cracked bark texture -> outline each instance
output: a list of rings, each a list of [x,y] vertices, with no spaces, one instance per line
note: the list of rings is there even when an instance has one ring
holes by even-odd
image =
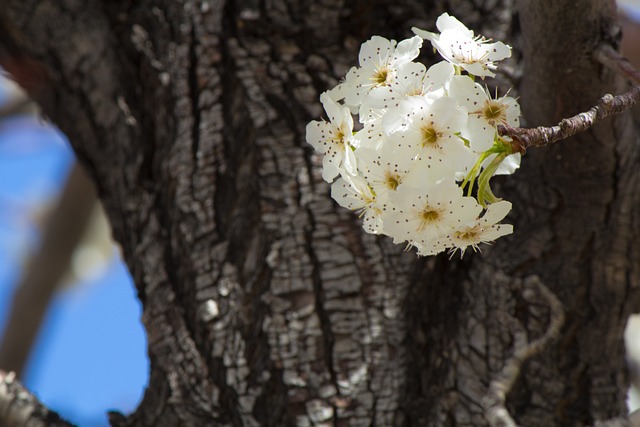
[[[399,40],[409,35],[411,25],[433,30],[436,16],[446,10],[484,35],[512,43],[516,48],[513,62],[517,84],[528,125],[549,125],[591,106],[602,94],[623,88],[614,75],[591,61],[590,52],[603,40],[615,39],[614,3],[607,1],[434,1],[188,0],[182,1],[4,0],[0,13],[0,61],[67,136],[98,189],[144,306],[143,319],[149,339],[150,382],[139,408],[132,415],[110,414],[113,426],[486,426],[481,404],[491,380],[511,354],[515,336],[540,337],[549,325],[549,309],[543,297],[524,284],[538,280],[558,295],[566,310],[566,322],[559,340],[528,363],[506,402],[516,421],[527,426],[582,426],[623,414],[626,385],[622,333],[628,315],[637,305],[640,280],[638,142],[628,116],[616,117],[571,140],[528,153],[518,174],[496,185],[497,192],[514,203],[515,234],[459,261],[440,257],[421,259],[386,240],[363,233],[355,216],[333,204],[320,172],[321,160],[304,141],[305,123],[322,115],[318,94],[335,84],[356,61],[359,44],[376,33]]]

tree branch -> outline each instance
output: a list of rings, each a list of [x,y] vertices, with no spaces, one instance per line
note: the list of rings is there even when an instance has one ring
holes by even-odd
[[[59,417],[59,415],[45,407],[37,398],[30,393],[16,380],[16,375],[12,372],[8,372],[0,371],[0,425],[7,427],[72,427],[73,425]]]
[[[4,76],[0,75],[0,80],[4,80],[0,83],[4,86],[4,89],[7,93],[7,98],[0,107],[0,120],[23,114],[34,114],[37,110],[37,106],[15,83],[10,80],[4,78]]]
[[[59,200],[49,219],[43,234],[41,246],[31,259],[15,292],[3,336],[0,342],[0,369],[16,372],[18,376],[22,376],[22,372],[51,300],[70,262],[73,251],[84,233],[97,198],[93,184],[77,162],[71,171]]]
[[[564,322],[564,310],[561,302],[540,280],[537,276],[533,276],[525,282],[525,286],[535,286],[548,302],[551,310],[549,327],[543,336],[527,344],[525,337],[516,335],[514,345],[515,349],[514,353],[506,362],[503,368],[491,381],[488,392],[482,402],[486,419],[491,427],[518,427],[506,408],[506,396],[512,388],[521,371],[522,364],[527,360],[542,351],[548,345],[550,341],[557,337]]]
[[[523,128],[514,128],[507,125],[498,126],[499,135],[512,137],[514,144],[514,148],[519,152],[524,153],[528,147],[542,147],[585,131],[606,117],[626,111],[636,105],[640,94],[640,72],[631,65],[629,61],[608,45],[601,45],[594,53],[594,59],[624,76],[635,84],[629,91],[615,97],[607,93],[598,100],[597,105],[586,111],[569,118],[563,119],[558,125],[549,127]]]
[[[602,421],[596,421],[593,427],[635,427],[638,425],[626,417],[620,417]]]
[[[640,86],[634,86],[631,90],[625,93],[614,97],[610,94],[606,94],[599,99],[597,105],[585,112],[580,113],[572,117],[564,119],[555,126],[548,127],[524,128],[513,128],[507,125],[498,126],[498,133],[503,136],[508,136],[513,139],[516,150],[523,153],[530,147],[542,147],[567,138],[591,128],[596,123],[609,116],[623,112],[634,106],[640,96]]]
[[[624,76],[635,85],[640,85],[640,72],[631,64],[627,58],[622,55],[609,44],[602,44],[594,53],[594,58],[602,64]]]

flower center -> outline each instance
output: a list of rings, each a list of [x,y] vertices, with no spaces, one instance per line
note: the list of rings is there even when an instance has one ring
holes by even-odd
[[[371,79],[373,83],[373,87],[388,86],[391,82],[392,76],[390,70],[386,67],[377,68]]]
[[[490,53],[486,51],[483,46],[487,41],[478,35],[471,41],[463,41],[456,46],[452,45],[451,48],[451,53],[453,58],[458,61],[465,64],[472,64],[485,62]]]
[[[431,146],[435,146],[438,142],[442,135],[434,128],[432,123],[421,128],[422,140],[422,147]]]
[[[437,209],[430,206],[425,206],[423,210],[419,212],[418,216],[420,221],[420,223],[418,227],[418,231],[423,231],[428,226],[438,222],[441,219],[442,215],[441,211]]]
[[[424,94],[424,91],[422,85],[415,85],[413,86],[407,90],[406,96],[420,96]]]
[[[391,172],[387,172],[385,175],[384,183],[388,189],[395,191],[399,185],[400,185],[402,180],[400,176],[397,174]]]
[[[487,121],[494,124],[504,122],[506,118],[506,106],[503,104],[495,100],[491,100],[486,102],[482,112],[483,115]]]
[[[334,133],[334,138],[333,136],[332,141],[336,144],[343,144],[345,140],[345,136],[344,132],[340,129]]]
[[[454,235],[458,239],[465,242],[469,242],[471,244],[477,243],[480,239],[479,238],[482,232],[481,228],[477,227],[473,227],[460,231],[456,231]]]

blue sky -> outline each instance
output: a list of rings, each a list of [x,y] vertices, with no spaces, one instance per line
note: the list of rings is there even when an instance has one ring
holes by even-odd
[[[117,410],[126,413],[136,408],[148,379],[148,366],[144,331],[140,322],[141,310],[131,279],[124,265],[116,255],[99,277],[79,283],[58,293],[53,301],[30,359],[24,380],[28,388],[36,393],[40,399],[70,421],[82,427],[99,427],[107,425],[106,410]],[[58,194],[73,162],[73,155],[64,138],[50,126],[42,123],[37,119],[24,116],[0,122],[0,335],[3,329],[11,296],[28,253],[37,247],[38,232],[36,219],[46,205]],[[0,106],[4,101],[4,96],[0,92]]]

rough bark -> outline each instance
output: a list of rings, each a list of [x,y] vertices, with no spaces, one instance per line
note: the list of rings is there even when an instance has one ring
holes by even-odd
[[[514,202],[515,235],[460,261],[441,257],[421,259],[384,239],[364,234],[354,216],[332,203],[320,174],[320,160],[304,142],[304,125],[322,114],[317,98],[356,62],[358,45],[375,33],[398,39],[407,36],[412,25],[433,29],[434,18],[445,9],[488,36],[514,43],[524,57],[524,77],[518,86],[529,125],[550,124],[588,107],[607,91],[616,92],[615,77],[590,59],[592,48],[612,34],[613,5],[602,0],[521,2],[515,7],[510,1],[462,2],[372,1],[190,1],[6,0],[0,10],[0,62],[41,105],[45,114],[67,134],[78,156],[95,181],[144,306],[143,320],[149,337],[150,382],[140,407],[130,416],[111,414],[114,426],[210,425],[231,426],[485,426],[482,404],[490,382],[508,360],[518,339],[541,337],[549,326],[549,304],[533,284],[540,282],[558,296],[565,308],[566,322],[559,340],[528,362],[506,404],[518,423],[529,426],[581,426],[624,413],[625,380],[621,334],[626,318],[638,300],[639,269],[637,140],[626,116],[610,120],[571,141],[528,153],[521,171],[503,183],[498,192]]]
[[[5,427],[68,427],[73,426],[59,417],[56,413],[51,411],[47,408],[32,395],[17,381],[14,373],[7,373],[0,370],[0,420]]]

